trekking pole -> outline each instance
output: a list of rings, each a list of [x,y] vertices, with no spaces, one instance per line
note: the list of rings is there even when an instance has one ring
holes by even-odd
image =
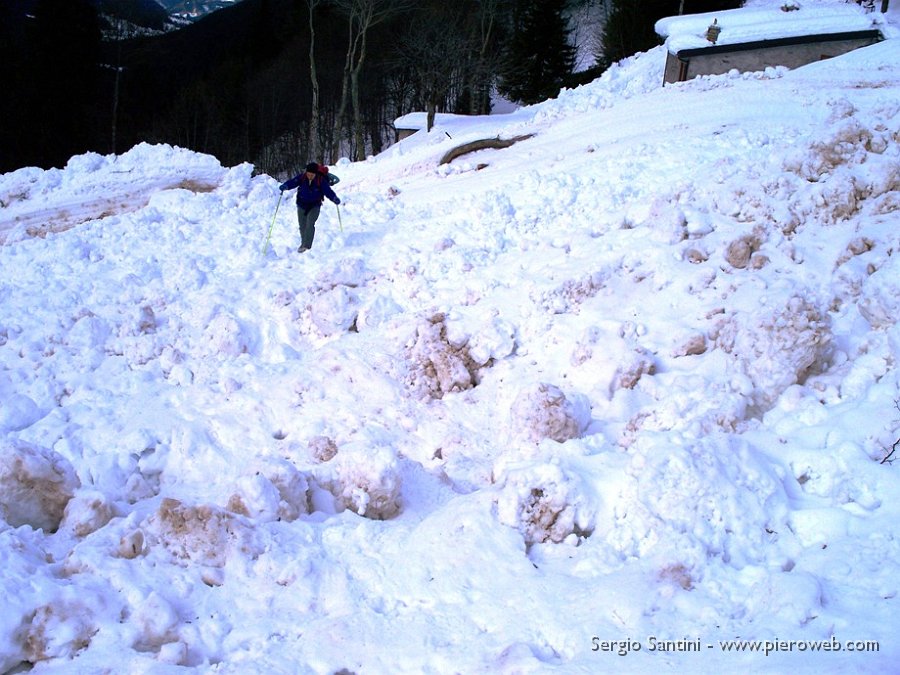
[[[274,225],[278,210],[283,197],[283,191],[282,191],[279,198],[268,233],[262,253],[265,255],[267,251],[269,242]]]
[[[342,221],[340,212],[339,205],[335,204],[338,215],[340,231],[343,232]]]

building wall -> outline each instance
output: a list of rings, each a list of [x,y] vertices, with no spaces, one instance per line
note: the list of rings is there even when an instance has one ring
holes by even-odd
[[[800,44],[786,45],[748,50],[723,52],[708,54],[696,54],[681,58],[668,52],[664,78],[666,84],[705,75],[723,74],[733,69],[743,72],[761,71],[770,66],[783,66],[794,68],[821,60],[834,57],[877,42],[876,38],[837,40]]]

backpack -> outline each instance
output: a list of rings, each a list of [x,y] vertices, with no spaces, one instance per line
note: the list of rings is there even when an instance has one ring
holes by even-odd
[[[340,178],[336,175],[329,172],[329,167],[323,164],[318,164],[318,173],[328,181],[329,186],[333,186],[340,182]]]

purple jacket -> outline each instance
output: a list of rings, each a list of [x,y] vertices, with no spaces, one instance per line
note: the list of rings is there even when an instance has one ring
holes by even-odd
[[[340,204],[340,200],[329,185],[327,179],[320,175],[316,175],[311,182],[306,177],[305,171],[283,183],[280,187],[282,191],[298,188],[296,199],[298,207],[308,210],[313,207],[322,204],[325,196],[336,204]]]

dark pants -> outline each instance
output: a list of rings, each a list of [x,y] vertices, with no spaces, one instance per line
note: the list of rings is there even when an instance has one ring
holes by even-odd
[[[317,204],[311,206],[307,205],[298,204],[298,221],[301,238],[301,248],[311,249],[315,233],[315,223],[320,213],[321,205]]]

